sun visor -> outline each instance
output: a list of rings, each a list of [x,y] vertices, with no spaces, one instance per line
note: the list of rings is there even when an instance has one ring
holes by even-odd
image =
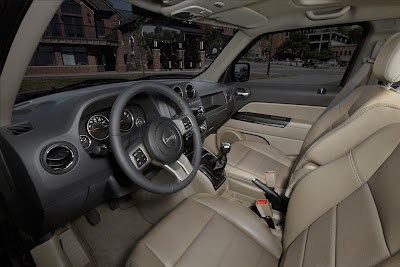
[[[348,0],[293,0],[293,1],[296,5],[303,6],[318,6],[329,5],[344,4],[348,2]]]
[[[258,28],[264,26],[268,23],[268,19],[263,15],[257,12],[252,9],[244,7],[237,8],[222,12],[209,16],[209,18],[217,21],[239,26],[245,28]]]

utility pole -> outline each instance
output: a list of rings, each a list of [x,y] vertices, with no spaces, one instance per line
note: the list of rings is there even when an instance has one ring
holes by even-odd
[[[268,43],[270,43],[269,56],[268,64],[267,75],[270,75],[270,68],[272,56],[272,35],[269,35],[270,42]]]

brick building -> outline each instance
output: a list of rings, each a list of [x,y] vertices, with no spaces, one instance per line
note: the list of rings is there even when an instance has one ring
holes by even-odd
[[[126,67],[123,56],[122,33],[114,27],[119,26],[119,21],[120,15],[107,0],[65,0],[54,16],[40,41],[27,70],[27,74],[49,74],[72,73],[115,71],[122,72],[126,71]]]
[[[122,32],[122,38],[124,59],[128,70],[142,70],[151,69],[155,70],[168,69],[204,69],[205,65],[205,53],[203,39],[206,33],[196,24],[192,24],[160,18],[154,19],[147,17],[139,11],[136,13],[136,9],[133,5],[130,18],[125,20],[118,26],[118,30]],[[168,26],[182,30],[185,34],[185,41],[181,43],[167,42],[160,42],[143,39],[139,33],[140,27],[144,22],[148,24]]]
[[[345,44],[347,45],[331,46],[330,49],[332,52],[333,50],[336,60],[340,61],[344,61],[349,62],[351,59],[357,47],[357,44]]]
[[[249,57],[264,58],[268,58],[269,56],[269,52],[271,49],[271,57],[275,57],[278,48],[287,38],[287,32],[279,32],[281,33],[276,33],[268,35],[263,37],[251,48],[249,53],[248,55]]]

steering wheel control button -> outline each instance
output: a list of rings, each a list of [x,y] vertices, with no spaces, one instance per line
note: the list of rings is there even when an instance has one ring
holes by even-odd
[[[136,117],[136,122],[135,123],[136,127],[141,127],[145,122],[145,121],[142,117],[138,117],[137,119]]]
[[[141,148],[138,148],[132,155],[136,162],[139,168],[143,166],[147,161],[148,160],[146,156]]]
[[[188,117],[185,117],[181,119],[182,122],[186,131],[187,130],[189,129],[193,126],[192,123]]]

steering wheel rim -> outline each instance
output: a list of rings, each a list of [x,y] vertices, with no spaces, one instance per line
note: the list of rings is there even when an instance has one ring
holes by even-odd
[[[110,115],[109,126],[109,137],[112,151],[117,162],[126,175],[135,183],[142,188],[153,193],[162,194],[170,194],[181,190],[187,186],[194,178],[199,168],[201,160],[202,140],[198,124],[194,116],[187,103],[166,85],[159,83],[146,81],[133,84],[120,93],[113,104]],[[181,110],[181,115],[177,118],[173,120],[160,116],[161,120],[147,121],[145,125],[149,123],[150,126],[141,127],[140,137],[130,144],[127,150],[124,146],[121,139],[120,124],[120,117],[126,105],[131,98],[140,93],[150,91],[159,93],[169,98],[178,105]],[[176,135],[176,129],[178,129],[180,134],[186,131],[182,119],[187,117],[193,126],[189,129],[193,132],[193,153],[191,163],[192,170],[188,173],[190,169],[187,164],[191,164],[183,153],[175,163],[169,163],[168,161],[176,159],[176,155],[168,149],[168,145],[165,140],[170,139],[163,136],[166,134],[162,134],[162,141],[158,140],[161,134],[156,134],[157,141],[162,147],[162,151],[174,154],[174,158],[158,158],[153,152],[154,148],[148,147],[152,140],[148,140],[148,131],[158,131],[157,129],[169,128],[161,133],[172,132]],[[137,152],[140,147],[149,162],[162,167],[171,173],[175,178],[175,183],[161,184],[155,183],[143,176],[142,172],[138,168],[138,161],[135,161],[132,151]],[[179,173],[186,173],[187,177],[180,179],[182,175],[177,175],[178,171],[170,170],[182,167]],[[176,136],[176,146],[179,146],[179,139],[183,136]],[[184,150],[182,149],[174,148],[178,154]],[[171,121],[176,125],[175,131]],[[153,160],[154,156],[158,160]],[[145,163],[146,167],[150,163]]]

